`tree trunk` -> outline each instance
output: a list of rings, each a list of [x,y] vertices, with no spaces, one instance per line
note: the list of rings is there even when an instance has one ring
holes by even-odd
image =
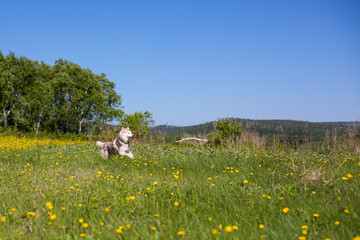
[[[7,114],[5,108],[3,108],[4,123],[4,128],[8,127],[7,126]]]
[[[84,120],[80,120],[79,123],[79,134],[81,132],[82,128],[82,124]]]
[[[40,127],[40,123],[42,119],[42,110],[39,115],[39,116],[36,128],[36,135],[38,135],[38,132]]]

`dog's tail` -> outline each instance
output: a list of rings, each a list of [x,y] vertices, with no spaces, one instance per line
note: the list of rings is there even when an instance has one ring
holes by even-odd
[[[96,144],[98,147],[102,149],[104,145],[104,143],[99,141],[97,141]]]

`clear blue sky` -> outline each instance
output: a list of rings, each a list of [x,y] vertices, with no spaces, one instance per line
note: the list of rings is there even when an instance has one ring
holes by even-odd
[[[98,74],[104,72],[110,81],[116,82],[116,89],[123,99],[124,112],[129,113],[148,110],[152,113],[157,125],[164,124],[184,126],[212,121],[224,117],[234,117],[254,119],[287,119],[313,121],[349,121],[360,120],[360,0],[294,0],[242,0],[230,1],[226,0],[180,1],[165,0],[123,1],[66,1],[1,1],[0,50],[6,55],[11,50],[19,56],[26,56],[33,60],[43,61],[51,65],[59,58],[67,59]]]

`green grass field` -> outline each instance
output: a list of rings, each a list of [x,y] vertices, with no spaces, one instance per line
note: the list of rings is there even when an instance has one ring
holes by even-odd
[[[28,149],[0,149],[0,239],[186,239],[357,239],[360,233],[360,154],[338,153],[323,155],[312,152],[279,152],[249,149],[238,152],[227,150],[199,149],[162,146],[132,146],[135,159],[116,157],[106,160],[101,158],[99,150],[92,144],[67,145],[69,146],[53,145],[36,146]]]

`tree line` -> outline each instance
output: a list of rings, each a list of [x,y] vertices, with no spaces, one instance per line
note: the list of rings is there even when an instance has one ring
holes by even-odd
[[[5,129],[9,127],[15,128],[22,131],[36,131],[36,135],[41,130],[52,132],[60,131],[64,133],[78,133],[92,131],[96,126],[116,120],[120,119],[124,114],[121,108],[121,97],[115,90],[115,84],[107,79],[103,72],[99,75],[72,62],[62,59],[57,60],[53,66],[51,66],[43,62],[35,61],[23,56],[18,57],[12,52],[5,56],[0,50],[0,109],[1,113],[0,122],[0,126]]]

